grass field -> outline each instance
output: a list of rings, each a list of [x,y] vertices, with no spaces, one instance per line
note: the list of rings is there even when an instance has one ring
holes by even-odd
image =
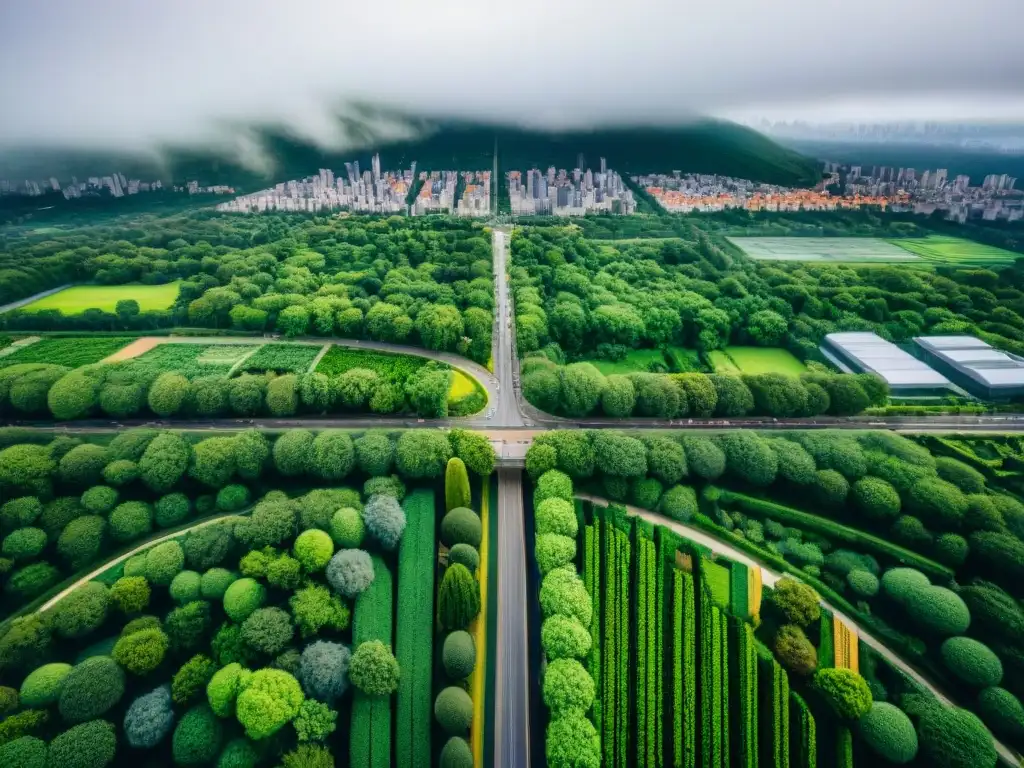
[[[725,350],[715,350],[708,354],[716,373],[747,374],[780,373],[798,376],[806,371],[805,365],[788,351],[780,348],[760,347],[729,347]]]
[[[449,392],[449,400],[458,400],[473,394],[476,390],[476,386],[473,380],[458,370],[453,370],[452,382]]]
[[[620,374],[625,374],[650,371],[652,363],[661,365],[663,370],[667,369],[666,361],[661,350],[655,349],[641,349],[630,351],[622,361],[611,361],[593,358],[582,361],[591,363],[605,375]]]
[[[260,345],[247,345],[235,344],[213,345],[182,343],[163,343],[134,359],[151,364],[163,371],[178,371],[189,379],[207,376],[226,376],[234,365],[246,355],[255,350]]]
[[[921,259],[918,255],[891,242],[876,238],[850,237],[728,237],[729,241],[741,250],[750,258],[760,261],[793,261],[855,263],[871,263],[914,262]]]
[[[124,299],[136,299],[142,311],[167,309],[171,307],[178,296],[180,281],[159,285],[80,286],[71,287],[31,303],[23,307],[23,311],[60,310],[65,314],[77,314],[92,308],[113,312],[118,301]]]
[[[940,265],[988,267],[1009,264],[1019,258],[1024,258],[1024,254],[1020,254],[956,237],[930,236],[926,238],[913,238],[895,239],[888,242],[914,254],[930,264]]]

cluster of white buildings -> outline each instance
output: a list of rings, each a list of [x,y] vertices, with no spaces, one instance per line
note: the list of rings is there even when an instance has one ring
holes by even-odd
[[[381,172],[379,155],[373,155],[371,169],[360,172],[359,162],[345,163],[346,174],[338,177],[331,169],[319,169],[318,175],[280,183],[271,188],[240,196],[217,206],[217,210],[231,212],[252,213],[268,211],[314,212],[345,209],[358,212],[393,214],[408,212],[406,200],[415,176],[415,162],[408,170],[393,172]]]
[[[0,179],[0,195],[17,195],[35,197],[54,192],[61,192],[66,200],[107,194],[116,198],[168,189],[161,180],[145,181],[127,178],[121,173],[115,172],[108,176],[98,177],[90,177],[80,182],[77,177],[72,176],[70,182],[64,185],[55,177],[42,181],[27,180],[21,183]],[[234,194],[234,188],[226,185],[201,186],[198,181],[189,181],[182,185],[175,185],[168,188],[174,192],[192,194]]]
[[[491,173],[487,171],[469,171],[461,172],[450,170],[419,173],[421,185],[410,211],[411,215],[445,214],[472,217],[486,216],[490,214],[491,196]]]
[[[607,213],[627,215],[635,213],[636,203],[632,192],[625,184],[619,174],[607,168],[606,159],[600,158],[600,172],[575,168],[570,174],[564,169],[549,167],[545,173],[535,168],[524,172],[510,171],[506,175],[512,215],[581,216],[590,213]]]
[[[1007,174],[992,174],[985,176],[980,186],[971,186],[971,177],[966,175],[950,176],[947,169],[928,169],[918,173],[916,169],[879,166],[869,167],[826,162],[824,166],[827,184],[835,188],[841,184],[844,196],[867,195],[897,197],[902,198],[892,204],[893,211],[907,211],[927,215],[941,210],[947,219],[962,223],[970,219],[1015,221],[1024,218],[1024,192],[1015,188],[1017,179]]]

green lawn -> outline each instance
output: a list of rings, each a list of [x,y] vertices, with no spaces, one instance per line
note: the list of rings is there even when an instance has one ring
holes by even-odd
[[[589,362],[599,369],[604,375],[625,374],[651,371],[651,363],[664,365],[663,371],[667,367],[663,352],[657,349],[639,349],[628,352],[626,357],[620,361],[611,361],[594,358],[585,359],[581,362]]]
[[[1008,264],[1019,258],[1024,258],[1024,254],[1021,254],[959,238],[933,235],[925,238],[908,238],[889,240],[892,244],[918,256],[930,263],[938,265],[971,266],[988,266]]]
[[[31,303],[23,307],[23,311],[35,311],[59,309],[65,314],[77,314],[92,308],[113,312],[118,301],[124,299],[136,299],[142,311],[167,309],[171,307],[178,296],[180,281],[159,285],[80,286],[71,287]]]
[[[748,374],[781,373],[795,376],[804,373],[806,369],[802,362],[785,349],[768,347],[729,347],[723,351],[717,350],[710,353],[709,357],[716,373],[738,373]]]

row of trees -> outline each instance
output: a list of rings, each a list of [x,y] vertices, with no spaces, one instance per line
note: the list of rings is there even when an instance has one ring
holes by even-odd
[[[522,362],[522,393],[530,403],[547,412],[572,417],[602,415],[614,418],[640,417],[670,419],[690,416],[699,418],[756,415],[780,417],[807,417],[821,415],[855,415],[872,406],[884,405],[888,400],[888,385],[874,374],[808,373],[798,377],[777,373],[738,376],[726,374],[683,373],[679,374],[642,373],[603,375],[594,364],[582,362],[559,366],[544,355],[533,355]]]
[[[447,418],[453,371],[447,364],[431,360],[403,383],[389,379],[368,368],[352,368],[334,377],[317,371],[299,374],[245,373],[237,377],[205,376],[189,380],[182,372],[162,370],[145,362],[128,361],[93,365],[72,370],[60,365],[28,363],[9,366],[0,372],[0,411],[21,418],[51,418],[61,421],[103,416],[115,419],[128,419],[150,414],[165,418],[215,418],[228,416],[249,417],[263,415],[286,417],[299,414],[366,413],[385,415],[409,413],[428,418]]]

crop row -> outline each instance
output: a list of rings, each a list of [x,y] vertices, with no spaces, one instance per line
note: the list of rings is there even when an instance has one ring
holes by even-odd
[[[245,372],[265,372],[270,371],[278,373],[305,373],[316,358],[322,348],[318,345],[280,343],[282,344],[266,344],[241,364],[240,371]]]
[[[372,696],[356,693],[352,703],[350,745],[350,768],[389,768],[391,761],[391,703],[389,697]],[[393,587],[391,573],[382,559],[374,555],[373,562],[374,575],[372,584],[356,599],[353,620],[353,641],[355,645],[374,640],[378,640],[390,647],[392,643],[392,633]]]
[[[0,367],[31,363],[42,363],[59,365],[73,368],[99,362],[131,342],[132,338],[108,337],[76,337],[74,338],[45,338],[19,349],[0,359]]]
[[[729,678],[728,659],[728,637],[725,618],[719,608],[713,604],[709,591],[701,586],[700,593],[700,632],[699,657],[701,692],[701,764],[710,768],[724,768],[730,764],[728,693]]]
[[[606,765],[625,765],[629,749],[629,681],[633,676],[629,662],[629,644],[630,630],[629,607],[630,603],[629,574],[631,548],[628,534],[622,531],[609,519],[602,521],[602,531],[605,544],[603,563],[603,576],[605,584],[604,626],[602,634],[604,641],[604,665],[601,694],[604,756]]]
[[[427,358],[400,354],[390,354],[382,352],[358,350],[335,346],[330,349],[318,363],[316,371],[331,376],[336,376],[355,368],[371,370],[390,383],[402,384],[428,362]]]
[[[696,730],[697,712],[696,639],[696,613],[693,574],[675,568],[673,572],[673,668],[672,672],[673,688],[673,768],[695,768],[697,763]]]
[[[791,708],[792,736],[795,740],[791,750],[794,768],[814,768],[818,765],[817,758],[817,732],[816,721],[803,698],[794,692],[790,696]]]
[[[416,489],[403,502],[407,523],[401,542],[398,555],[398,583],[397,614],[400,618],[397,629],[396,656],[402,672],[396,699],[396,758],[405,768],[429,768],[431,761],[432,697],[432,656],[435,528],[434,493],[428,489]]]
[[[738,673],[735,689],[739,707],[730,707],[730,711],[738,715],[738,723],[734,752],[737,765],[746,768],[757,768],[759,759],[758,742],[757,702],[758,698],[758,666],[753,626],[743,621],[734,619],[730,622],[735,631]]]
[[[654,541],[638,532],[637,539],[637,585],[636,596],[637,616],[636,630],[637,646],[636,652],[637,766],[653,768],[662,764],[662,634],[662,621],[663,607],[659,599],[661,592],[658,579],[661,574],[660,564],[656,555]]]

